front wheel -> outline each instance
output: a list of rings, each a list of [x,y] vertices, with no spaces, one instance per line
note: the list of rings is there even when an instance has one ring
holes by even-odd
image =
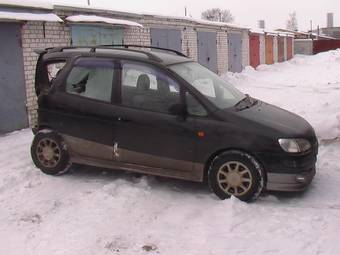
[[[231,198],[229,196],[234,196],[243,201],[247,202],[256,198],[261,192],[264,186],[264,179],[263,170],[258,162],[251,156],[249,154],[237,151],[228,151],[217,156],[211,163],[208,173],[208,183],[213,192],[221,199]]]
[[[31,147],[31,156],[34,163],[39,169],[46,174],[53,175],[58,175],[64,173],[68,170],[70,166],[70,162],[68,150],[66,145],[58,134],[52,131],[48,131],[44,130],[37,133],[34,138]]]

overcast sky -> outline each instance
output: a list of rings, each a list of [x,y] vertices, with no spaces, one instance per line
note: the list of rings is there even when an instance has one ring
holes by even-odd
[[[184,16],[184,7],[186,6],[189,14],[195,18],[199,18],[202,11],[209,8],[218,7],[224,9],[229,9],[235,17],[235,23],[247,25],[253,27],[257,27],[257,20],[264,19],[266,23],[266,28],[272,29],[273,28],[285,27],[286,21],[290,12],[297,11],[298,24],[299,30],[306,30],[310,28],[310,20],[313,20],[313,26],[315,29],[318,24],[322,27],[326,26],[326,12],[334,12],[334,26],[340,26],[340,0],[203,0],[173,0],[169,1],[155,0],[90,0],[91,4],[98,6],[109,7],[113,9],[141,12],[151,12],[168,15]],[[62,2],[70,4],[87,4],[87,0],[55,0],[52,2]]]

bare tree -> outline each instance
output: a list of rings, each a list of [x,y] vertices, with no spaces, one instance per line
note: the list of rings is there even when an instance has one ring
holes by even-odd
[[[231,10],[224,9],[226,10],[223,10],[219,8],[211,8],[213,9],[208,9],[203,12],[202,12],[201,16],[203,20],[204,19],[212,21],[227,22],[233,22],[234,20],[234,18],[230,11]]]
[[[286,23],[286,27],[287,29],[296,31],[298,30],[297,17],[296,12],[294,12],[289,14],[289,18]]]

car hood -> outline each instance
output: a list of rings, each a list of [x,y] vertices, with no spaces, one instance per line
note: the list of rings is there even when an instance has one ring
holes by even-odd
[[[315,136],[314,130],[311,126],[306,120],[299,116],[295,114],[275,106],[258,100],[254,106],[240,110],[233,109],[232,112],[233,117],[239,119],[243,124],[259,128],[263,132],[267,131],[271,133],[273,132],[276,133],[276,136],[284,138],[295,138],[299,137],[314,138]],[[228,111],[230,112],[230,108]]]

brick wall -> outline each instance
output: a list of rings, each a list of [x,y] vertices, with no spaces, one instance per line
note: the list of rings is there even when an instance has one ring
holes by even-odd
[[[54,22],[45,22],[45,30],[44,27],[43,22],[28,22],[23,25],[22,30],[22,42],[24,65],[24,69],[26,85],[27,105],[28,114],[29,122],[31,126],[35,125],[37,118],[37,102],[36,98],[34,85],[35,79],[35,69],[38,56],[34,51],[36,49],[43,49],[47,47],[52,47],[68,45],[70,44],[70,32],[69,28],[63,24]]]
[[[287,56],[287,37],[284,37],[284,61],[286,61],[288,57]]]
[[[265,64],[265,36],[264,34],[260,34],[259,36],[260,42],[260,64]]]
[[[218,70],[218,74],[222,74],[228,72],[228,38],[227,31],[219,31],[217,34],[217,60]]]
[[[244,30],[242,33],[242,65],[244,69],[247,65],[248,67],[250,62],[249,57],[249,34],[248,30]]]
[[[278,37],[276,36],[274,36],[274,40],[273,38],[274,42],[273,51],[274,59],[274,63],[277,63],[278,61]]]
[[[124,44],[141,45],[146,46],[150,46],[150,29],[148,28],[141,28],[132,27],[124,29]]]
[[[190,26],[188,26],[184,28],[182,32],[182,52],[189,57],[195,61],[198,61],[198,57],[197,38],[197,34],[196,29]]]

